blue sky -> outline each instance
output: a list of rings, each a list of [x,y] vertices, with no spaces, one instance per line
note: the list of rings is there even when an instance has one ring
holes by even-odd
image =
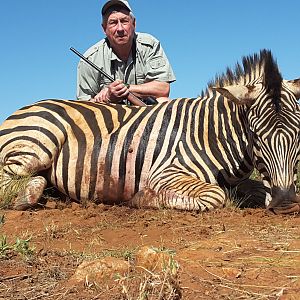
[[[196,97],[211,79],[218,73],[224,72],[227,66],[231,67],[244,56],[258,52],[263,48],[272,50],[284,78],[293,79],[300,77],[300,47],[299,18],[300,0],[271,1],[257,0],[247,1],[229,0],[225,1],[219,0],[202,1],[198,0],[175,1],[171,0],[130,0],[130,4],[137,19],[137,31],[152,33],[160,40],[176,74],[177,80],[171,87],[171,97]],[[74,99],[76,87],[76,72],[78,57],[68,49],[72,46],[83,52],[104,36],[102,32],[100,11],[104,2],[99,0],[10,0],[1,2],[0,35],[0,72],[1,100],[0,123],[17,109],[42,99],[52,98],[63,99]]]

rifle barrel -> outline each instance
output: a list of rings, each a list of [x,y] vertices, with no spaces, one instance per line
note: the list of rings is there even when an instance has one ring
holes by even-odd
[[[71,47],[70,50],[80,57],[83,60],[91,66],[98,71],[104,76],[112,82],[114,81],[114,78],[113,78],[92,62],[89,60],[83,55],[78,51],[75,48]],[[142,106],[148,106],[142,101],[141,101],[139,97],[138,97],[134,94],[130,92],[128,93],[131,95],[130,99],[128,99],[133,105]]]

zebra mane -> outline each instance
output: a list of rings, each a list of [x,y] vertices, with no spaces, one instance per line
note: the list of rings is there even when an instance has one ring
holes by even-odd
[[[280,94],[282,81],[282,77],[279,71],[277,63],[273,57],[270,50],[262,49],[259,54],[255,54],[251,56],[247,56],[242,58],[242,65],[239,63],[237,63],[234,70],[227,68],[226,72],[220,75],[216,75],[215,79],[209,82],[205,93],[202,92],[202,96],[208,93],[208,89],[215,87],[224,87],[229,85],[246,84],[262,77],[263,81],[262,82],[266,89],[266,92],[269,93],[273,100],[276,110],[279,111],[280,107]]]

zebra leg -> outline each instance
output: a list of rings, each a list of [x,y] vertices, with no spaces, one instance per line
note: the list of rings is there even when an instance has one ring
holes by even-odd
[[[17,210],[24,210],[36,206],[47,184],[47,180],[41,176],[34,176],[41,171],[47,169],[51,162],[47,157],[42,157],[35,154],[34,150],[29,147],[24,145],[23,147],[15,147],[8,151],[5,155],[1,157],[0,162],[1,168],[0,183],[2,194],[0,201],[7,204],[5,206],[11,207]]]
[[[43,193],[43,192],[47,185],[47,182],[45,178],[41,176],[37,176],[31,178],[25,187],[25,189],[21,190],[14,201],[13,205],[13,209],[20,210],[25,210],[32,207],[36,206]]]
[[[223,207],[225,202],[225,193],[219,186],[209,183],[204,182],[189,175],[181,174],[176,173],[174,177],[163,178],[155,184],[150,182],[149,187],[137,193],[127,204],[132,207],[147,208],[167,208],[192,211],[205,211],[212,210],[216,208]]]
[[[266,189],[262,182],[250,179],[246,179],[235,187],[234,190],[235,190],[235,194],[239,203],[239,207],[243,208],[247,207],[254,208],[261,207],[265,207],[265,201],[267,194]]]
[[[43,193],[44,190],[47,185],[47,182],[45,178],[41,176],[29,177],[31,176],[21,177],[13,176],[4,172],[0,173],[0,207],[7,207],[18,210],[25,210],[32,207],[36,206]]]

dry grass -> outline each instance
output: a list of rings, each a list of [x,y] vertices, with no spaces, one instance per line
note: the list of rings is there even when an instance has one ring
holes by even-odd
[[[226,195],[225,203],[224,207],[227,208],[235,210],[243,206],[247,201],[247,197],[245,197],[241,198],[237,196],[237,192],[236,189],[225,189],[225,197]]]
[[[14,200],[21,191],[24,191],[29,182],[33,176],[33,174],[21,177],[17,175],[9,175],[4,171],[3,166],[0,166],[0,209],[10,208]]]
[[[244,300],[263,300],[278,299],[285,294],[285,292],[291,289],[288,285],[278,286],[270,285],[268,286],[260,284],[249,284],[237,283],[235,279],[229,279],[219,275],[209,270],[206,267],[200,266],[207,275],[202,277],[201,276],[197,277],[197,281],[209,291],[215,292],[218,291],[213,297],[210,292],[200,295],[198,299],[220,299],[237,300],[235,299]],[[236,277],[241,276],[238,272]]]
[[[127,300],[177,300],[182,299],[182,294],[178,279],[178,271],[179,265],[171,255],[169,262],[165,265],[161,271],[151,271],[142,267],[142,272],[135,271],[134,273],[124,277],[118,278],[118,284],[122,289],[122,299]]]

